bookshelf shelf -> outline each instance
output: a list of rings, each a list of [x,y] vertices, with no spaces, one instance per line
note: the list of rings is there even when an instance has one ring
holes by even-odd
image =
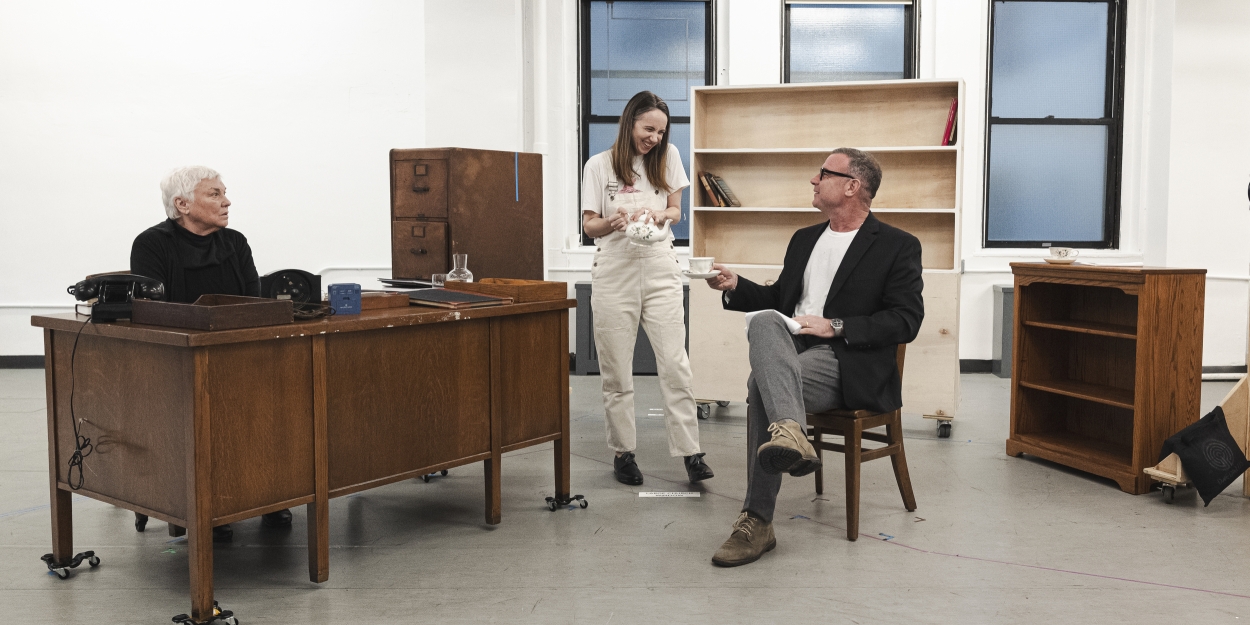
[[[904,377],[904,411],[947,419],[955,415],[959,396],[958,323],[960,233],[962,144],[941,145],[953,99],[963,100],[963,82],[956,80],[905,80],[837,83],[812,83],[756,87],[696,87],[692,92],[691,180],[695,180],[691,214],[691,254],[712,257],[759,284],[777,278],[791,235],[800,228],[826,221],[822,214],[812,206],[811,180],[833,148],[857,147],[874,155],[882,165],[883,179],[872,209],[879,220],[912,233],[921,240],[926,318],[908,353],[908,373]],[[717,291],[692,287],[690,353],[697,399],[742,401],[749,369],[741,316],[723,311]],[[740,200],[741,207],[718,207],[695,177],[705,172],[718,175]]]

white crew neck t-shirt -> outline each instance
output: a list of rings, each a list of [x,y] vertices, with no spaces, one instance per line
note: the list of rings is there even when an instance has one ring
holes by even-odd
[[[794,316],[807,315],[823,316],[826,300],[834,278],[846,253],[858,230],[847,232],[836,232],[826,227],[815,245],[804,272],[802,296],[794,311]]]
[[[604,217],[608,201],[607,186],[611,176],[611,156],[609,151],[604,151],[589,158],[584,169],[581,207],[583,211],[593,211]],[[690,186],[690,182],[684,169],[679,152],[676,146],[669,144],[665,162],[665,177],[672,190],[666,193],[662,191],[658,194],[664,196],[666,202],[669,194]],[[642,157],[635,157],[633,167],[636,177],[633,186],[636,192],[655,194],[656,189],[647,178]]]

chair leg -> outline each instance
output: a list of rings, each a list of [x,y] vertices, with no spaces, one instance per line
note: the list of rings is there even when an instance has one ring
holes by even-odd
[[[861,427],[857,420],[852,420],[844,430],[846,498],[847,536],[849,541],[856,541],[858,537],[861,453]]]
[[[909,475],[904,449],[901,422],[901,416],[899,411],[895,411],[892,420],[887,426],[887,433],[891,445],[898,444],[897,451],[891,455],[891,459],[897,483],[904,502],[905,508],[909,511],[915,511],[917,507]]]
[[[822,441],[822,430],[818,427],[813,427],[814,432],[813,437],[815,450],[817,458],[821,460],[821,467],[815,471],[815,484],[816,494],[823,494],[823,457],[822,450],[820,446]]]

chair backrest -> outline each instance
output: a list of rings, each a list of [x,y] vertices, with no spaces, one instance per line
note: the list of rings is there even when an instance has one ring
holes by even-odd
[[[896,358],[900,381],[902,381],[906,349],[906,344],[899,344],[897,350],[897,354]]]

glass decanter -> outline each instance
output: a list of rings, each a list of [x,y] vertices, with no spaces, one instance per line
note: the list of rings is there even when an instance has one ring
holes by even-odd
[[[472,272],[467,269],[467,254],[453,254],[453,261],[454,267],[446,276],[446,282],[473,282],[474,278]]]

